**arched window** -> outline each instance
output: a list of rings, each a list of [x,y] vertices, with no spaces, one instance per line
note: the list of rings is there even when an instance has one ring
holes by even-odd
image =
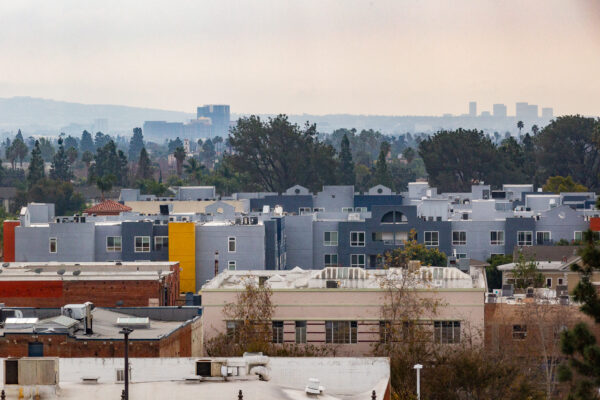
[[[390,211],[383,216],[381,220],[381,223],[386,224],[403,224],[408,222],[406,216],[405,218],[404,214],[398,211]]]

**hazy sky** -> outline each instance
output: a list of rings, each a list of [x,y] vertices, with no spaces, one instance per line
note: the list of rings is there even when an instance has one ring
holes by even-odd
[[[130,105],[194,112],[196,106],[206,103],[230,103],[233,112],[274,113],[434,114],[467,112],[467,101],[478,100],[480,110],[490,109],[493,102],[506,103],[513,114],[515,100],[555,107],[555,114],[574,113],[600,115],[600,1],[554,0],[475,0],[307,1],[261,0],[247,1],[122,1],[45,1],[1,0],[0,5],[0,97],[30,96],[80,102]]]

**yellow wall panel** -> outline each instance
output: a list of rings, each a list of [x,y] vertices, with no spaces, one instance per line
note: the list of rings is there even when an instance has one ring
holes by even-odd
[[[195,236],[195,223],[191,222],[170,222],[168,226],[169,236],[169,261],[175,261],[179,262],[182,269],[180,273],[180,288],[182,292],[192,292],[196,293],[196,269]]]

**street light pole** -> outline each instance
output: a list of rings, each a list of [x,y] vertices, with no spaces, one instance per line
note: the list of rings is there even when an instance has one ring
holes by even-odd
[[[215,252],[214,271],[214,276],[216,277],[218,274],[219,251],[215,251]]]
[[[417,396],[417,400],[420,400],[420,371],[423,367],[423,365],[419,364],[415,364],[413,368],[416,370],[416,376],[417,380],[416,382]]]
[[[130,328],[124,327],[119,333],[124,334],[124,397],[123,395],[124,400],[129,400],[129,367],[128,350],[128,346],[129,334],[134,330]]]

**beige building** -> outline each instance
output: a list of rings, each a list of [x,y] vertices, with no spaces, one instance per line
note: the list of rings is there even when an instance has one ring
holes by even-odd
[[[336,355],[367,355],[372,353],[374,345],[380,341],[386,322],[382,317],[382,308],[389,293],[384,282],[391,280],[412,282],[407,289],[424,298],[437,300],[439,305],[434,320],[422,321],[431,324],[434,340],[446,343],[459,343],[466,333],[483,332],[484,324],[484,299],[487,286],[483,269],[471,268],[470,274],[464,273],[456,268],[422,267],[413,272],[399,269],[379,270],[366,270],[361,268],[329,267],[322,270],[305,270],[297,267],[291,270],[279,271],[225,271],[204,285],[201,291],[203,307],[203,335],[205,341],[229,329],[235,329],[235,321],[227,321],[222,308],[228,303],[235,303],[237,295],[242,292],[248,280],[258,285],[267,285],[272,291],[271,301],[275,307],[272,319],[273,343],[324,346],[331,346]]]

